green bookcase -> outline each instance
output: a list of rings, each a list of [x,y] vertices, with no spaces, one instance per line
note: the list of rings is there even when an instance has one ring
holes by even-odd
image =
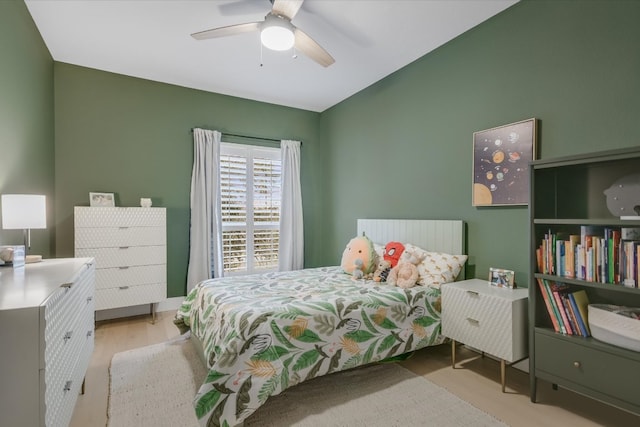
[[[618,228],[627,227],[640,227],[640,220],[622,220],[609,212],[604,191],[621,178],[634,173],[640,173],[640,147],[535,161],[531,163],[530,223],[530,245],[531,249],[529,299],[530,355],[530,383],[531,401],[536,402],[537,379],[549,381],[554,388],[559,386],[591,397],[631,412],[640,414],[640,394],[637,390],[640,380],[640,353],[605,343],[592,337],[563,334],[555,331],[538,283],[538,279],[569,285],[572,290],[585,289],[590,303],[600,303],[640,307],[640,289],[627,287],[620,284],[598,282],[566,277],[553,273],[539,271],[536,252],[546,234],[564,235],[579,234],[582,226],[594,226]]]

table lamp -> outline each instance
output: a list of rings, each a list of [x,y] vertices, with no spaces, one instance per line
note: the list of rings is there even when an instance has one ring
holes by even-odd
[[[4,194],[1,196],[2,214],[2,229],[23,229],[24,239],[25,251],[27,254],[30,247],[30,229],[46,229],[46,197],[42,195],[12,194]],[[42,260],[42,255],[26,255],[25,260],[26,263],[38,262]]]

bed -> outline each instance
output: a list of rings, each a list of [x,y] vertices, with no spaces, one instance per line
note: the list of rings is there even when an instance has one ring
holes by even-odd
[[[195,412],[202,426],[238,426],[269,398],[299,383],[316,377],[399,356],[421,348],[442,343],[444,338],[440,334],[440,291],[438,286],[417,286],[407,289],[383,285],[369,280],[355,280],[336,265],[295,271],[211,279],[198,284],[186,297],[176,316],[175,322],[182,332],[190,331],[192,340],[199,349],[208,369],[208,374],[194,399]],[[391,241],[407,242],[430,251],[448,254],[464,254],[465,223],[458,220],[388,220],[360,219],[357,223],[357,235],[364,233],[379,246]]]

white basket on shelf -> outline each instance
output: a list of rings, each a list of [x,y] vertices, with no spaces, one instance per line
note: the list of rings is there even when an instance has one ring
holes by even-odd
[[[635,351],[640,351],[640,308],[636,308],[605,304],[590,304],[588,307],[588,321],[590,330],[593,337],[601,341],[614,345]]]

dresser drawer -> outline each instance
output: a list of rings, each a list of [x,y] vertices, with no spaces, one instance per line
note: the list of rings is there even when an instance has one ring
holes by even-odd
[[[0,386],[0,426],[68,426],[94,346],[94,291],[95,264],[92,258],[50,258],[38,263],[28,264],[19,269],[6,269],[0,272],[0,300],[4,306],[0,311],[0,318],[4,326],[0,348],[0,359],[3,364]]]
[[[158,283],[117,288],[113,288],[96,290],[96,310],[108,309],[125,306],[129,306],[153,303],[163,301],[166,297],[166,283]]]
[[[166,237],[165,228],[160,226],[148,227],[135,227],[124,226],[120,227],[75,228],[75,248],[93,248],[112,247],[135,246],[161,246],[166,244]]]
[[[74,223],[76,228],[120,227],[151,226],[165,227],[166,221],[166,208],[110,207],[75,207],[74,212]]]
[[[74,353],[73,364],[68,363],[61,369],[56,370],[52,376],[51,373],[52,369],[40,370],[42,385],[45,390],[45,405],[47,409],[45,417],[45,426],[57,426],[68,425],[71,419],[77,398],[80,392],[85,373],[89,365],[94,347],[94,342],[93,329],[90,334],[86,333],[83,337]]]
[[[81,274],[55,292],[47,299],[44,309],[44,334],[45,346],[40,363],[41,368],[49,367],[53,363],[62,363],[60,354],[65,346],[68,347],[69,342],[76,339],[77,332],[78,316],[83,312],[89,312],[94,304],[94,281],[95,275],[94,263],[81,270]]]
[[[166,208],[116,207],[95,208],[87,207],[75,207],[74,213],[75,237],[75,256],[92,256],[96,262],[96,310],[101,310],[160,302],[166,298],[166,271],[167,249],[166,224]]]
[[[562,378],[572,384],[588,388],[596,392],[612,396],[623,401],[636,405],[640,405],[640,396],[636,388],[640,382],[640,360],[628,358],[589,346],[580,343],[581,338],[568,339],[536,333],[535,338],[535,360],[536,372],[541,371],[556,377]]]
[[[163,263],[158,265],[135,266],[127,267],[109,268],[99,269],[96,273],[96,289],[102,289],[115,288],[125,286],[132,286],[145,284],[166,283],[166,267]]]
[[[88,256],[94,257],[96,261],[96,266],[98,269],[118,267],[146,265],[161,264],[166,264],[166,246],[132,246],[128,247],[108,248],[79,248],[75,250],[76,255],[81,257]]]
[[[51,375],[59,373],[74,365],[78,353],[85,340],[89,330],[93,335],[93,327],[94,297],[92,287],[85,286],[77,292],[80,298],[74,298],[73,304],[66,304],[60,307],[60,316],[53,317],[59,322],[54,323],[48,322],[45,328],[45,339],[44,366]]]
[[[93,263],[81,270],[80,275],[75,278],[70,286],[61,289],[48,299],[44,312],[45,327],[44,332],[44,366],[40,373],[43,386],[46,411],[45,419],[46,425],[66,425],[70,420],[88,363],[80,363],[81,357],[85,358],[93,352],[94,328],[94,286],[95,268]]]

